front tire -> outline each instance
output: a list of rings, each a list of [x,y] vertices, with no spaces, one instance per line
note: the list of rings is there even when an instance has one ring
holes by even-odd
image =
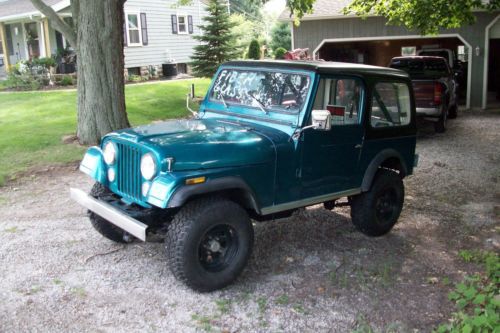
[[[119,243],[127,243],[131,236],[123,230],[108,221],[100,216],[89,210],[88,213],[90,221],[95,230],[105,237],[112,241]],[[92,188],[89,195],[97,199],[101,198],[107,195],[111,195],[113,193],[111,191],[100,183],[96,182]]]
[[[222,198],[210,197],[195,200],[187,204],[177,213],[169,227],[165,242],[168,263],[174,276],[189,287],[200,292],[207,292],[223,288],[233,282],[240,274],[246,265],[252,251],[254,236],[253,227],[245,210],[236,203]]]
[[[402,180],[396,172],[385,169],[379,169],[370,190],[354,197],[351,204],[351,213],[352,221],[356,228],[363,233],[369,236],[381,236],[389,232],[397,222],[402,209],[404,198],[404,188]]]

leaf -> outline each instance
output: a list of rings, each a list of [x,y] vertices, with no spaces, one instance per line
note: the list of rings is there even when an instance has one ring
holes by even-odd
[[[483,315],[479,315],[481,316],[477,316],[472,319],[472,324],[475,326],[481,327],[481,326],[489,324],[488,323],[487,318]]]
[[[458,285],[457,283],[456,289],[458,292],[463,293],[467,290],[467,286],[463,283],[459,283]]]
[[[477,291],[474,287],[470,287],[463,293],[467,300],[472,300],[477,293]]]
[[[473,303],[474,304],[483,304],[485,302],[486,296],[483,294],[479,294],[474,298]]]
[[[465,333],[471,333],[472,331],[472,326],[471,326],[468,324],[467,324],[462,328],[462,332]]]
[[[460,295],[458,293],[454,292],[450,292],[448,295],[448,299],[451,300],[456,300],[460,298]]]
[[[467,305],[467,301],[463,299],[459,299],[461,300],[458,300],[457,305],[459,309],[462,309],[466,307]]]

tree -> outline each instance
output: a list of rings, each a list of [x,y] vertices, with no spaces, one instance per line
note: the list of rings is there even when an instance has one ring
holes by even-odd
[[[460,27],[467,24],[473,24],[476,19],[473,10],[481,9],[491,11],[500,9],[500,0],[491,0],[487,2],[480,0],[375,0],[353,0],[350,5],[344,9],[344,14],[354,13],[359,16],[365,17],[373,14],[386,17],[389,24],[396,25],[405,25],[408,29],[419,31],[422,35],[437,34],[440,28],[450,29]]]
[[[264,31],[264,26],[258,21],[251,20],[241,14],[231,14],[230,19],[234,23],[234,27],[231,30],[235,38],[235,49],[238,53],[236,58],[245,58],[248,50],[248,46],[252,40],[258,38],[263,35]]]
[[[78,91],[78,97],[77,136],[81,144],[92,145],[97,144],[102,136],[112,131],[130,126],[125,109],[124,82],[124,56],[123,52],[124,0],[71,0],[71,7],[73,22],[73,26],[61,19],[53,9],[41,0],[31,0],[34,6],[49,19],[51,26],[62,33],[66,39],[75,50],[77,57],[78,79],[77,87]]]
[[[247,56],[249,60],[250,59],[259,60],[260,58],[261,53],[259,41],[255,39],[254,39],[250,42]]]
[[[279,22],[271,29],[271,39],[270,46],[273,51],[279,48],[283,48],[287,50],[291,50],[291,33],[289,24],[285,22]]]
[[[254,20],[260,20],[261,18],[260,10],[262,6],[262,2],[255,0],[229,0],[231,13],[238,13],[249,17]]]
[[[234,36],[231,31],[234,25],[230,20],[226,5],[219,0],[210,0],[208,8],[208,15],[203,18],[205,25],[200,26],[204,35],[192,37],[203,43],[194,47],[194,52],[191,64],[195,75],[201,77],[212,77],[215,73],[219,65],[225,62],[236,58],[238,53],[234,46],[235,44]]]

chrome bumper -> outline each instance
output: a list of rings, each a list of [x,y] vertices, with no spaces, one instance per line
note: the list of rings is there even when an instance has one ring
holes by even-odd
[[[440,117],[441,115],[441,108],[435,107],[437,108],[422,108],[418,107],[417,106],[416,111],[417,116],[426,117]]]
[[[147,225],[129,216],[112,206],[104,202],[98,200],[90,196],[80,189],[72,188],[70,190],[71,198],[81,205],[93,212],[142,241],[146,241],[146,233]]]

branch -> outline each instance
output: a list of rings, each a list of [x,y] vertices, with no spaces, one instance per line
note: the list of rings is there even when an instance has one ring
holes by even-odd
[[[50,22],[52,27],[62,33],[66,39],[73,47],[77,47],[77,37],[75,32],[72,27],[63,20],[51,7],[47,5],[41,0],[31,0],[32,3],[36,9],[37,9],[48,18]]]

